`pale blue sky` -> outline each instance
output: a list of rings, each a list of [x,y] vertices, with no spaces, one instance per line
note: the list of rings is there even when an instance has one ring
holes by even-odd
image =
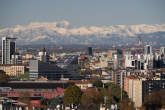
[[[93,26],[91,25],[99,26],[110,25],[127,24],[125,25],[134,24],[164,24],[165,22],[165,0],[0,0],[0,28],[17,25],[18,24],[25,25],[31,22],[36,22],[34,21],[43,22],[53,22],[65,20],[69,21],[73,27],[78,26]]]

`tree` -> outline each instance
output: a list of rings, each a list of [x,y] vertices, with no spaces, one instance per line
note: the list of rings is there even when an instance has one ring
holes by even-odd
[[[108,87],[108,91],[111,92],[112,96],[114,96],[117,102],[119,102],[121,98],[121,88],[119,86],[112,83],[110,83]],[[125,98],[129,98],[128,97],[127,93],[123,90],[122,91],[122,95],[123,99]]]
[[[122,100],[121,100],[118,105],[119,105],[120,110],[136,110],[134,106],[134,103],[127,98]]]
[[[57,107],[57,105],[60,105],[60,107],[63,103],[63,97],[57,96],[57,97],[50,99],[49,108],[54,109],[58,108]]]
[[[105,67],[105,70],[112,71],[114,69],[107,67]]]
[[[48,107],[50,104],[50,100],[46,98],[42,98],[40,101],[40,105],[42,106],[39,106],[43,109],[49,108]]]
[[[19,79],[28,80],[29,78],[29,73],[23,73],[25,74],[21,74],[19,77]]]
[[[112,103],[116,103],[116,102],[113,95],[111,94],[113,93],[106,88],[103,88],[101,91],[102,97],[104,97],[104,102],[103,102],[105,105],[105,107],[110,108],[110,107]]]
[[[101,80],[97,80],[93,81],[93,86],[98,88],[99,87],[103,87],[103,84]]]
[[[42,98],[40,102],[41,105],[48,106],[50,104],[50,100],[46,98]]]
[[[155,91],[148,95],[146,95],[144,99],[143,108],[152,110],[159,109],[163,106],[165,106],[165,90],[160,90],[162,91]]]
[[[28,92],[21,92],[19,96],[18,101],[25,103],[28,105],[29,109],[32,109],[31,106],[30,100],[31,101],[30,97],[30,93]]]
[[[118,86],[112,83],[109,83],[105,84],[105,86],[107,88],[103,88],[101,91],[102,96],[105,97],[106,97],[106,103],[104,102],[106,107],[109,108],[110,108],[111,104],[116,104],[120,102],[121,98],[121,88]],[[123,99],[128,98],[128,96],[126,92],[124,91],[122,91],[122,93]]]
[[[8,82],[9,78],[9,76],[5,74],[0,73],[0,83],[4,83]]]
[[[82,94],[81,89],[77,86],[74,85],[72,86],[67,87],[64,93],[64,104],[67,105],[67,104],[71,105],[76,104],[74,105],[79,106],[81,99]]]
[[[84,110],[95,110],[99,109],[99,105],[100,105],[103,99],[103,98],[98,90],[94,88],[89,88],[91,89],[88,89],[84,92],[86,93],[83,93],[81,100],[81,109]]]
[[[56,109],[58,104],[59,105],[61,106],[63,103],[63,97],[57,96],[55,97],[50,99],[44,98],[41,99],[40,103],[43,108],[45,108]]]

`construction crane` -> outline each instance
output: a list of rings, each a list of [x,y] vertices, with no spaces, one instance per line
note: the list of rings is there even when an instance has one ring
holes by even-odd
[[[140,54],[142,53],[142,50],[141,50],[143,43],[142,44],[142,39],[139,35],[138,37],[132,37],[131,38],[136,40],[138,38],[138,44],[137,42],[138,52],[137,53]],[[132,43],[132,47],[131,52],[134,57],[136,53],[136,52],[135,51],[135,45],[133,41]]]
[[[125,67],[125,46],[123,49],[123,67]]]
[[[132,47],[131,52],[133,56],[134,58],[135,56],[135,45],[133,41],[132,43]]]
[[[142,48],[143,42],[142,44],[142,39],[139,35],[138,37],[131,37],[133,39],[137,39],[138,38],[138,54],[140,55],[142,52]],[[135,54],[136,54],[135,50],[135,46],[134,42],[132,42],[131,53],[133,56],[133,58],[135,58]],[[126,45],[124,46],[123,47],[123,61],[122,66],[125,67],[125,49]]]

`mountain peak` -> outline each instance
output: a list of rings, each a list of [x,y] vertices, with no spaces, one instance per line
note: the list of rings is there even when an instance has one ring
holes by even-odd
[[[16,26],[3,29],[0,29],[0,37],[7,36],[12,36],[17,38],[17,42],[24,44],[36,44],[34,43],[40,44],[44,43],[48,44],[50,43],[63,44],[102,44],[119,43],[119,40],[123,40],[123,42],[127,42],[130,37],[135,37],[139,35],[141,35],[145,37],[150,36],[154,36],[153,32],[154,33],[162,32],[164,33],[155,34],[155,35],[160,37],[163,39],[165,38],[164,36],[165,28],[165,24],[146,24],[130,25],[126,25],[106,26],[93,26],[85,27],[85,26],[74,28],[71,27],[69,22],[67,21],[62,21],[58,22],[32,22],[29,24],[24,26],[20,25],[16,25]]]

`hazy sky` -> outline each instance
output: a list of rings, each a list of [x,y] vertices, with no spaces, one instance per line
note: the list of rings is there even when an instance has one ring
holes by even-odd
[[[0,28],[2,28],[19,24],[23,25],[28,24],[28,23],[37,21],[40,22],[50,22],[66,20],[70,22],[72,26],[89,26],[93,25],[98,26],[110,25],[125,24],[127,25],[132,24],[164,24],[165,22],[165,0],[0,0]]]

